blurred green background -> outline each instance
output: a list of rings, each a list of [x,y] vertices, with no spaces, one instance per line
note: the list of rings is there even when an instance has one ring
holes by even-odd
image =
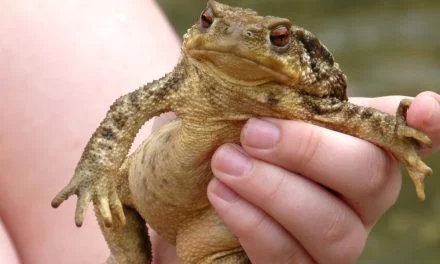
[[[238,1],[221,1],[224,3],[253,9],[262,14],[289,18],[294,23],[310,30],[328,47],[348,77],[349,83],[349,96],[378,96],[400,94],[413,96],[422,91],[429,90],[440,92],[440,0],[364,1],[336,0],[274,0],[270,1],[254,0],[240,0]],[[403,189],[397,203],[380,221],[371,234],[367,246],[359,263],[440,263],[440,155],[438,154],[427,160],[434,172],[434,176],[427,179],[426,184],[427,200],[422,203],[417,201],[413,185],[405,173]],[[180,36],[198,19],[201,10],[206,6],[206,1],[196,0],[177,1],[173,0],[157,0]]]

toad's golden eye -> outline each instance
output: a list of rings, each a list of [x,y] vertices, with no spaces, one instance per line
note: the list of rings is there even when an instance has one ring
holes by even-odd
[[[212,25],[214,17],[214,14],[212,8],[206,8],[202,13],[200,19],[202,28],[208,28]]]
[[[290,42],[289,31],[287,27],[283,25],[277,27],[270,32],[270,41],[272,45],[279,47],[285,47]]]

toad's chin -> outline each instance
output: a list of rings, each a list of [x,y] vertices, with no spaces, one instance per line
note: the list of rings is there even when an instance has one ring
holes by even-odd
[[[203,65],[216,75],[230,82],[242,85],[247,85],[252,86],[259,85],[270,82],[288,83],[292,80],[287,76],[279,73],[272,69],[247,58],[238,55],[230,52],[226,52],[210,50],[194,49],[187,50],[189,56],[196,61],[196,64]]]

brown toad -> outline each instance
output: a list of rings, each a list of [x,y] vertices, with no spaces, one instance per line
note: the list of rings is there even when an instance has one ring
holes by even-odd
[[[109,262],[126,263],[151,263],[150,243],[145,228],[146,222],[162,236],[176,246],[181,263],[250,263],[235,236],[227,229],[211,207],[206,195],[207,184],[213,177],[210,165],[211,155],[217,147],[226,142],[238,143],[242,126],[250,117],[271,117],[303,120],[367,140],[388,150],[407,168],[416,186],[418,197],[424,200],[423,179],[432,172],[421,160],[417,153],[419,147],[432,145],[428,137],[406,125],[406,112],[411,102],[403,99],[394,117],[371,108],[357,106],[347,102],[345,77],[330,53],[310,32],[291,24],[290,20],[269,16],[263,17],[251,10],[231,7],[211,1],[196,24],[190,28],[184,37],[182,58],[174,70],[162,78],[117,99],[87,145],[70,183],[51,203],[55,208],[71,195],[76,194],[78,199],[75,221],[80,226],[89,203],[93,201],[97,217],[112,253]],[[175,112],[178,118],[151,135],[133,154],[127,157],[128,151],[138,130],[150,118],[169,111]]]

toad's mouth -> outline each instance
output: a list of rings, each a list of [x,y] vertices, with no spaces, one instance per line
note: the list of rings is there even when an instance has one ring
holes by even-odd
[[[259,85],[270,82],[277,82],[285,84],[292,83],[293,79],[281,70],[278,62],[271,59],[251,59],[241,54],[236,53],[231,50],[227,51],[201,49],[188,49],[188,55],[192,58],[196,60],[199,65],[204,66],[216,76],[233,83],[252,86]]]

